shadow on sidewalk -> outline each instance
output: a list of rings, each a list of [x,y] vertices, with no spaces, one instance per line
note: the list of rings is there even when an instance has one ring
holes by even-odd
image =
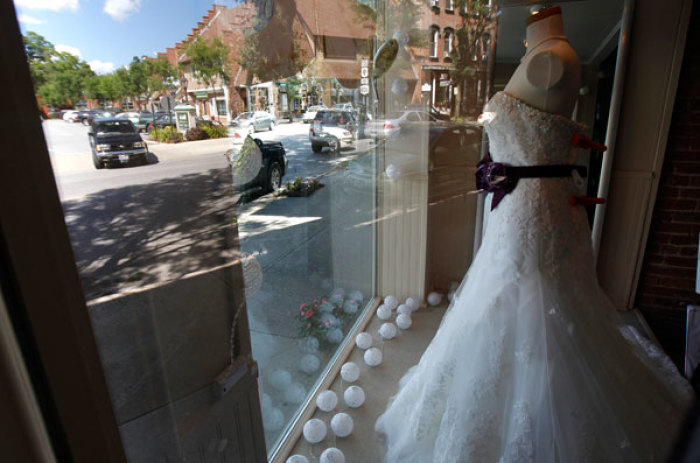
[[[234,197],[231,193],[230,171],[225,170],[212,170],[207,173],[188,175],[147,184],[104,190],[81,199],[63,202],[63,208],[86,298],[90,299],[150,284],[169,281],[190,273],[230,262],[235,257]]]

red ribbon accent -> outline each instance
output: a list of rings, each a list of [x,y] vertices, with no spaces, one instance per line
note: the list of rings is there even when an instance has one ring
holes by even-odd
[[[591,149],[603,152],[607,150],[607,146],[599,143],[595,142],[589,138],[584,135],[580,134],[574,134],[571,141],[571,145],[578,146],[584,149]]]
[[[594,197],[580,196],[574,196],[572,195],[569,201],[572,206],[576,206],[581,205],[586,206],[590,205],[603,204],[607,201],[605,198]]]

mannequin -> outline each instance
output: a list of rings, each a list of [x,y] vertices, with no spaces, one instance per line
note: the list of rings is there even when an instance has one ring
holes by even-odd
[[[526,32],[527,50],[520,63],[504,90],[508,94],[534,107],[544,111],[570,117],[574,107],[580,85],[580,73],[579,60],[564,34],[560,7],[552,7],[538,11],[526,20],[527,27]]]

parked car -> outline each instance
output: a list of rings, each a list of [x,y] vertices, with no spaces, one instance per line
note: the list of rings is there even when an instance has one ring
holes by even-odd
[[[196,126],[200,127],[201,126],[219,126],[223,125],[222,123],[216,120],[206,119],[198,116],[195,118],[196,124]]]
[[[273,130],[277,122],[277,121],[274,115],[264,111],[257,111],[253,112],[246,112],[242,113],[231,122],[230,126],[239,129],[246,129],[251,133],[264,129]]]
[[[108,118],[113,117],[113,113],[105,110],[92,109],[90,110],[83,110],[78,113],[80,121],[85,125],[90,125],[93,120],[101,118]]]
[[[150,111],[141,111],[139,114],[139,125],[143,126],[143,131],[149,131],[152,125],[153,125],[154,119],[167,113],[164,111],[156,111],[154,117],[154,113]]]
[[[332,107],[335,109],[345,110],[352,111],[356,109],[353,105],[352,103],[338,103],[340,104],[336,104]]]
[[[279,190],[282,180],[287,171],[288,163],[285,150],[281,142],[265,141],[247,135],[242,142],[234,140],[232,148],[226,153],[231,164],[234,187],[238,193],[251,194],[257,192],[265,193]]]
[[[88,133],[94,167],[99,170],[110,164],[126,164],[135,160],[141,164],[147,164],[148,149],[133,123],[127,119],[112,118],[92,119]]]
[[[136,112],[123,112],[115,116],[116,118],[121,119],[127,119],[131,121],[139,132],[145,130],[145,125],[141,123],[140,118],[140,113]]]
[[[399,132],[402,126],[408,123],[425,122],[436,122],[439,120],[426,111],[411,110],[400,112],[392,112],[387,114],[385,118],[381,118],[365,123],[365,135],[369,137],[380,139],[385,139]]]
[[[161,129],[167,126],[176,127],[176,117],[174,112],[169,113],[161,113],[163,114],[156,113],[156,117],[152,123],[149,127],[153,127]]]
[[[64,121],[73,123],[74,122],[80,122],[79,111],[75,110],[68,110],[63,113],[62,118]]]
[[[352,112],[348,111],[332,109],[324,109],[318,111],[309,132],[309,137],[313,153],[320,153],[323,147],[328,146],[332,152],[338,153],[342,148],[354,147],[356,137],[356,121]]]
[[[325,106],[321,105],[315,105],[317,106],[312,106],[308,107],[306,111],[302,116],[302,122],[305,123],[312,123],[315,118],[318,111],[323,109],[327,109]]]
[[[380,150],[386,164],[395,166],[397,172],[408,174],[415,172],[425,172],[426,166],[431,179],[431,193],[444,194],[443,197],[449,197],[449,192],[462,191],[466,183],[473,181],[477,163],[481,157],[482,135],[482,128],[465,124],[416,124],[402,128],[399,135],[387,139]]]

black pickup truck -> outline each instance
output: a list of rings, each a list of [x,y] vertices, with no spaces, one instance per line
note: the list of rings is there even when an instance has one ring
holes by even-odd
[[[280,188],[283,177],[287,171],[288,163],[285,150],[281,142],[268,141],[264,142],[259,139],[248,136],[243,141],[235,140],[232,148],[226,152],[232,170],[234,187],[238,193],[248,194],[274,192]]]
[[[91,122],[88,134],[89,141],[92,152],[92,158],[95,169],[100,169],[110,164],[127,164],[133,160],[141,164],[147,164],[148,149],[132,122],[127,119],[105,118],[96,119]]]

